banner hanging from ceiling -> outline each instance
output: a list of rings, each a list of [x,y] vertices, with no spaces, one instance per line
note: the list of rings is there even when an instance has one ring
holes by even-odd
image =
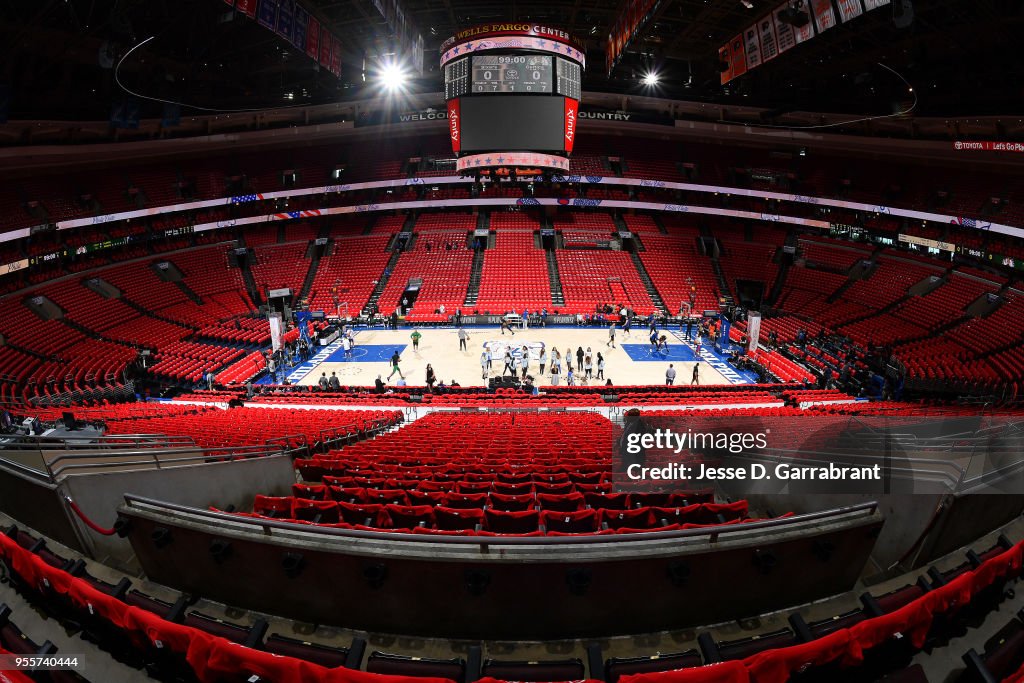
[[[292,45],[301,51],[305,52],[309,19],[309,13],[305,8],[296,5],[293,21],[293,26]]]
[[[836,26],[839,21],[846,23],[872,10],[890,4],[890,0],[833,0],[811,0],[807,0],[796,10],[804,22],[801,26],[795,25],[795,20],[789,14],[795,9],[791,0],[786,0],[740,34],[719,48],[718,54],[721,65],[720,83],[724,85],[799,45],[810,40]]]
[[[331,61],[331,52],[333,44],[333,36],[327,29],[322,27],[320,39],[320,48],[319,63],[322,68],[329,68]]]
[[[793,26],[782,21],[780,17],[780,12],[786,8],[781,6],[773,12],[772,17],[774,22],[777,39],[778,51],[781,54],[793,47],[796,43]]]
[[[763,62],[769,61],[779,54],[778,45],[774,25],[774,21],[772,16],[768,15],[758,22],[758,28]]]
[[[246,15],[251,19],[255,19],[257,10],[257,0],[237,0],[234,6],[236,10]]]
[[[276,29],[278,6],[277,0],[260,0],[259,7],[257,15],[258,23],[272,31]]]
[[[329,71],[336,76],[340,76],[341,70],[341,62],[342,52],[340,39],[334,35],[333,40],[329,70]]]
[[[836,4],[839,10],[840,18],[844,23],[861,15],[864,11],[860,0],[836,0]]]
[[[627,0],[611,27],[606,46],[606,68],[609,76],[618,64],[629,45],[656,12],[661,4],[661,0]]]
[[[746,63],[748,70],[758,67],[762,62],[762,58],[760,44],[757,32],[757,25],[752,25],[744,33]]]
[[[278,35],[292,46],[329,70],[336,75],[340,75],[340,50],[338,68],[333,68],[331,49],[335,39],[321,24],[311,11],[297,0],[225,0],[226,4]],[[326,44],[326,55],[321,51]]]
[[[404,6],[402,0],[373,0],[372,4],[382,16],[394,37],[393,42],[398,45],[398,50],[406,64],[419,76],[423,76],[424,57],[422,53],[424,42],[422,35],[412,20],[410,12]]]
[[[290,43],[292,42],[293,32],[294,0],[280,0],[277,19],[276,33]]]
[[[731,51],[732,47],[730,43],[719,48],[719,61],[721,65],[720,83],[724,85],[734,78],[732,64]]]
[[[315,61],[318,61],[321,29],[319,20],[310,15],[307,29],[306,42],[304,48],[307,55]]]
[[[810,4],[813,11],[814,19],[817,30],[819,34],[828,30],[836,25],[835,13],[832,4],[832,0],[810,0]]]

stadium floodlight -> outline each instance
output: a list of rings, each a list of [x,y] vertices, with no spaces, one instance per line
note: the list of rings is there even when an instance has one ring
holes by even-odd
[[[405,71],[400,64],[394,61],[386,61],[381,66],[379,72],[379,78],[381,83],[386,91],[393,92],[401,90],[406,84],[408,77]]]
[[[660,79],[659,75],[655,72],[652,71],[647,73],[641,78],[643,85],[650,87],[656,86],[659,83]]]

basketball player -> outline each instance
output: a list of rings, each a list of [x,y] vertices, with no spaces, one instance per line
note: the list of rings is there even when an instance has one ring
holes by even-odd
[[[511,372],[513,379],[516,375],[515,361],[510,347],[506,349],[504,360],[504,368],[502,374],[503,378],[506,372]]]
[[[486,380],[492,367],[492,362],[489,353],[486,348],[482,352],[480,358],[480,363],[482,371],[482,379]]]
[[[388,377],[388,381],[397,372],[402,380],[404,376],[400,369],[399,365],[401,360],[397,349],[393,354],[391,358],[392,370]]]

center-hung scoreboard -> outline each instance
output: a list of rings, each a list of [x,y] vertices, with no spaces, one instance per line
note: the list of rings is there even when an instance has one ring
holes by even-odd
[[[556,28],[524,23],[482,25],[464,30],[441,45],[441,65],[444,75],[449,133],[459,172],[470,175],[517,172],[521,175],[549,172],[568,172],[570,155],[575,141],[585,59],[585,48],[569,34]]]

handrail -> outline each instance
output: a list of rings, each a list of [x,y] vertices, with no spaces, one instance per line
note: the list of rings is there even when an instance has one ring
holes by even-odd
[[[267,446],[279,443],[284,451],[291,453],[304,450],[308,453],[312,453],[309,445],[307,436],[304,434],[292,434],[268,438],[265,443]],[[293,446],[293,442],[300,445]]]
[[[194,439],[189,436],[170,436],[162,434],[100,435],[92,436],[83,434],[81,438],[69,437],[36,436],[22,435],[13,436],[5,443],[0,446],[0,450],[16,448],[21,445],[36,450],[67,450],[84,448],[97,449],[127,445],[137,446],[142,444],[196,446]]]
[[[130,466],[148,465],[160,469],[166,466],[177,466],[182,463],[218,461],[244,459],[270,456],[285,452],[267,445],[262,446],[256,445],[240,447],[221,447],[201,449],[199,454],[182,457],[160,457],[164,454],[169,455],[186,452],[186,449],[156,449],[103,455],[106,461],[81,463],[75,462],[55,469],[54,465],[64,461],[94,460],[94,456],[87,454],[64,454],[45,463],[52,478],[68,470],[94,469],[114,469]],[[140,457],[144,459],[121,459]],[[187,449],[189,453],[197,449]]]
[[[507,537],[496,536],[479,537],[420,534],[386,531],[377,532],[352,529],[344,529],[253,518],[201,509],[126,493],[124,497],[128,508],[140,505],[261,528],[266,536],[273,529],[304,532],[333,537],[378,540],[474,545],[483,547],[507,545],[573,545],[638,542],[642,541],[692,538],[709,536],[710,542],[717,542],[720,535],[752,530],[788,527],[803,523],[861,513],[867,516],[874,515],[879,504],[875,501],[783,518],[697,529],[658,531],[622,535]]]
[[[0,469],[8,469],[17,475],[32,479],[39,483],[49,486],[55,486],[52,478],[40,471],[17,462],[0,457]]]

